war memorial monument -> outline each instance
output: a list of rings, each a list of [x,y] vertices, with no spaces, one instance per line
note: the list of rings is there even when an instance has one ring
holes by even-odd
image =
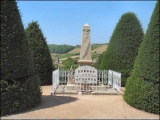
[[[79,66],[77,69],[73,70],[72,67],[72,65],[69,71],[63,71],[63,72],[58,69],[54,71],[53,72],[52,79],[52,83],[53,89],[51,92],[52,95],[59,94],[76,94],[80,95],[88,93],[89,94],[117,94],[120,92],[121,82],[121,74],[118,73],[114,71],[109,70],[98,70],[93,67],[92,66],[93,63],[91,53],[91,43],[90,26],[87,24],[85,24],[83,28],[82,42],[80,52],[80,58],[78,61]]]

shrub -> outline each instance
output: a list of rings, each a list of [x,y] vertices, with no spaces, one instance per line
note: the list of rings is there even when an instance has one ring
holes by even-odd
[[[53,83],[52,82],[52,72],[55,68],[53,66],[52,59],[49,51],[48,46],[46,42],[46,39],[43,34],[41,29],[40,29],[39,25],[37,21],[34,21],[30,23],[29,22],[28,26],[25,31],[26,33],[27,39],[29,42],[29,44],[32,50],[34,61],[34,66],[36,73],[37,75],[38,73],[41,83],[41,85],[45,85]]]
[[[66,69],[67,70],[71,68],[71,65],[73,69],[79,68],[77,67],[79,66],[77,60],[73,59],[69,57],[61,63],[63,64],[62,69]]]
[[[111,37],[110,42],[107,49],[104,54],[104,56],[102,60],[101,67],[103,69],[111,69],[115,71],[123,73],[122,74],[122,86],[125,86],[126,80],[130,75],[134,64],[135,58],[138,54],[138,49],[142,41],[144,34],[140,23],[137,17],[134,13],[130,12],[129,12],[122,15],[121,18],[117,24],[115,29]]]
[[[1,82],[0,80],[1,88],[1,105],[0,107],[1,115],[6,115],[24,110],[26,110],[35,106],[39,104],[41,100],[41,91],[39,85],[39,79],[35,73],[33,65],[33,59],[31,55],[31,53],[29,45],[25,37],[24,27],[23,26],[20,14],[18,9],[17,4],[15,1],[11,1],[5,0],[1,2]]]
[[[138,55],[135,62],[133,71],[131,76],[128,78],[126,86],[126,90],[124,96],[125,101],[132,106],[136,107],[136,108],[144,110],[148,112],[159,114],[160,113],[159,100],[159,53],[159,37],[160,39],[159,32],[160,34],[159,27],[159,0],[156,4],[155,8],[151,17],[151,19],[147,29],[146,34],[144,38],[141,46],[139,50]]]

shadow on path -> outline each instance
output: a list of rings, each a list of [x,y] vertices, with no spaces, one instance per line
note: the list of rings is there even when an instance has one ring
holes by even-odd
[[[46,95],[42,95],[42,100],[40,104],[36,107],[30,109],[19,113],[15,113],[18,114],[24,114],[28,112],[36,111],[37,110],[44,109],[48,108],[53,107],[64,104],[76,101],[77,100],[79,100],[77,98],[68,96],[58,96]],[[11,114],[14,115],[16,114]]]

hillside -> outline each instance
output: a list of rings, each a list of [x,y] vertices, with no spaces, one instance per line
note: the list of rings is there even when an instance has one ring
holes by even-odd
[[[74,55],[76,56],[71,56],[72,59],[79,59],[80,55]],[[69,57],[66,57],[64,58],[59,59],[62,61],[68,58]]]
[[[102,54],[106,49],[107,48],[107,44],[95,44],[91,46],[92,52],[92,53],[97,52],[98,54]],[[73,54],[80,53],[80,47],[75,47],[74,49],[68,52],[68,54]]]
[[[51,56],[53,57],[57,57],[61,60],[59,61],[62,61],[68,58],[69,57],[73,58],[74,59],[79,59],[80,55],[80,46],[76,46],[67,45],[63,46],[64,47],[68,46],[66,47],[68,48],[72,48],[70,47],[74,48],[69,51],[65,53],[61,54],[51,52]],[[92,59],[96,58],[98,55],[103,53],[107,48],[108,44],[92,44],[91,46],[92,52],[91,50],[92,55]],[[54,49],[56,48],[61,47],[62,47],[62,46],[63,45],[54,45]],[[49,45],[48,45],[50,49],[52,48],[53,49],[52,47],[50,46],[53,46],[53,45]]]
[[[92,50],[92,55],[94,53],[98,54],[102,54],[105,50],[106,52],[106,50],[108,46],[109,45],[101,45],[103,46],[99,46],[98,48]]]
[[[68,54],[73,54],[80,53],[80,48],[74,48],[74,49],[68,52]]]
[[[91,51],[92,55],[92,58],[96,58],[99,54],[102,54],[105,50],[106,52],[106,50],[108,46],[109,45],[100,45],[96,47],[93,48],[96,48]],[[76,48],[72,50],[67,53],[71,56],[70,57],[75,59],[75,58],[79,59],[80,55],[76,55],[79,54],[80,54],[80,48]],[[68,58],[69,56],[65,57],[64,57],[59,60],[63,60],[62,61]]]

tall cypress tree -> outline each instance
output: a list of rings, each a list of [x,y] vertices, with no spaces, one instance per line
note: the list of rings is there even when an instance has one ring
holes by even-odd
[[[132,106],[136,107],[136,108],[144,110],[150,112],[159,114],[160,113],[159,94],[160,96],[159,89],[159,81],[160,83],[159,76],[159,49],[160,33],[159,13],[159,0],[156,4],[155,8],[151,17],[151,19],[147,29],[146,34],[144,38],[141,46],[139,50],[138,55],[135,62],[133,71],[131,76],[128,78],[126,86],[126,90],[124,96],[125,101]]]
[[[35,73],[31,53],[28,42],[25,37],[24,27],[23,26],[20,14],[18,9],[17,4],[15,1],[11,1],[5,0],[1,2],[1,83],[0,81],[1,87],[1,105],[0,107],[1,115],[4,115],[22,111],[33,107],[39,104],[41,100],[40,82],[38,77]]]
[[[27,38],[28,40],[33,53],[34,61],[34,66],[36,73],[37,75],[38,73],[41,83],[41,85],[51,84],[52,80],[52,72],[54,69],[53,62],[52,64],[52,59],[50,54],[49,49],[46,42],[46,39],[43,34],[41,29],[40,29],[39,25],[37,21],[34,21],[30,23],[29,22],[28,26],[25,31],[26,32]]]
[[[135,58],[138,54],[138,49],[143,38],[144,34],[140,23],[137,17],[134,13],[130,12],[123,14],[120,19],[116,26],[116,27],[111,37],[110,42],[108,46],[107,50],[104,54],[101,65],[102,70],[103,69],[109,69],[117,71],[122,73],[122,86],[125,86],[126,80],[130,75],[134,64]]]

